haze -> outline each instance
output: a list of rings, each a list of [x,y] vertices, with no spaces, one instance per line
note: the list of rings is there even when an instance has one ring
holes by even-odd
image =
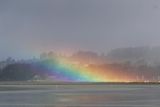
[[[102,52],[106,53],[110,50],[116,48],[125,47],[148,46],[160,46],[160,19],[160,0],[0,0],[0,59],[3,59],[9,56],[13,57],[22,58],[26,58],[35,55],[44,51],[56,50],[57,51],[67,52],[81,50],[89,50],[97,52]]]

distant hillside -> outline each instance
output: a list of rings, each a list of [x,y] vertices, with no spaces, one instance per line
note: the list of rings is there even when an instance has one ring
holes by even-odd
[[[144,64],[156,65],[160,65],[160,47],[151,47],[153,48],[147,47],[129,47],[127,48],[121,48],[115,49],[109,52],[107,56],[108,59],[113,62],[128,62],[126,61],[133,63],[143,64],[146,63]]]

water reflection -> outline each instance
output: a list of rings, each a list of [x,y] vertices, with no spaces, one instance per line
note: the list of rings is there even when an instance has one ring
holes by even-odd
[[[109,86],[95,86],[95,88],[91,87],[85,87],[82,89],[76,88],[76,86],[62,86],[58,88],[59,89],[52,87],[39,89],[37,90],[28,90],[18,91],[20,90],[14,91],[1,91],[0,94],[0,106],[15,107],[27,106],[28,107],[32,106],[33,107],[55,107],[53,106],[60,107],[70,107],[81,106],[85,107],[90,106],[95,107],[100,106],[123,107],[127,106],[128,107],[137,107],[141,106],[146,107],[159,107],[160,103],[160,96],[159,92],[160,92],[159,88],[160,88],[159,86],[116,86],[113,87]]]

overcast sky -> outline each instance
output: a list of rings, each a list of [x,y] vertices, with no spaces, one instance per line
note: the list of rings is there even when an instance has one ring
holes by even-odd
[[[98,52],[108,52],[108,50],[121,47],[150,46],[160,45],[160,0],[0,0],[0,60],[9,56],[24,57],[24,58],[43,51],[55,50],[62,51],[75,51],[81,49],[86,50],[90,50]]]

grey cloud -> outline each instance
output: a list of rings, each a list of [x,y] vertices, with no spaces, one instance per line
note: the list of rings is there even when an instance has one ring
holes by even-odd
[[[52,49],[62,49],[66,48],[81,49],[105,52],[113,48],[133,46],[156,45],[160,45],[159,31],[160,25],[160,11],[159,4],[160,6],[160,1],[154,0],[1,0],[0,3],[0,49],[4,53],[0,56],[3,58],[6,54],[15,56],[19,53],[20,54],[24,53],[33,49],[37,49],[45,51]]]

